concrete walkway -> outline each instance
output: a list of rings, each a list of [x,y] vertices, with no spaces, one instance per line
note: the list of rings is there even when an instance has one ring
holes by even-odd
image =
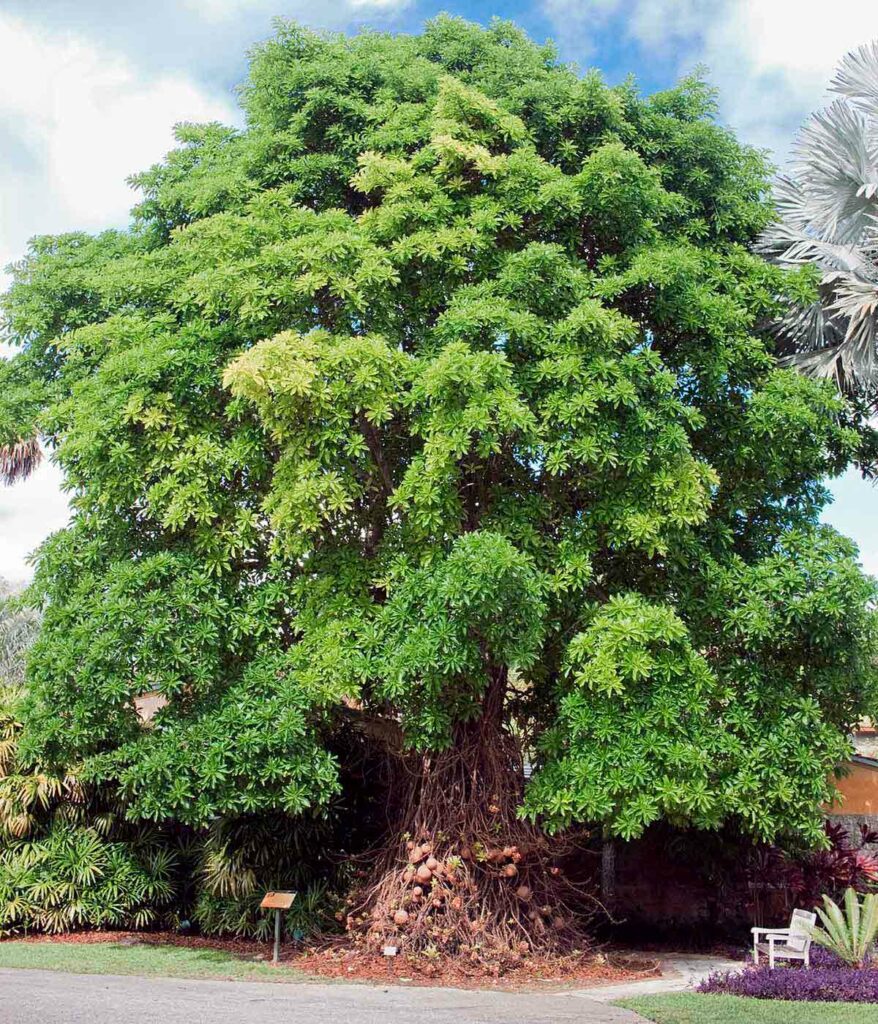
[[[224,1024],[425,1024],[493,1024],[501,1022],[520,1024],[642,1024],[642,1018],[632,1012],[594,1000],[583,993],[524,995],[494,992],[414,987],[410,988],[339,984],[283,984],[70,974],[48,971],[0,969],[0,1024]]]
[[[661,976],[637,981],[574,990],[570,994],[576,997],[604,1002],[645,995],[691,990],[709,975],[718,971],[736,971],[745,968],[744,962],[706,955],[702,956],[694,955],[668,954],[660,958]]]

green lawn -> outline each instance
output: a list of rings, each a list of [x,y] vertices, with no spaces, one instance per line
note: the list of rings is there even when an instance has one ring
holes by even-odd
[[[88,944],[4,941],[0,945],[0,968],[42,969],[91,974],[156,975],[170,977],[231,979],[246,980],[298,981],[307,980],[304,974],[288,967],[273,968],[267,963],[248,960],[220,951],[161,945],[124,945],[112,942]]]
[[[680,994],[647,996],[619,1001],[619,1005],[626,1007],[659,1024],[874,1024],[878,1018],[875,1005],[869,1004],[771,1001],[724,995]]]

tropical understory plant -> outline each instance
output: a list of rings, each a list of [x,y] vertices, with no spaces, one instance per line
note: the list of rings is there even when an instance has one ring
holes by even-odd
[[[339,836],[332,834],[332,822],[322,819],[308,822],[277,814],[220,820],[203,829],[146,826],[125,821],[124,804],[115,787],[85,784],[75,767],[53,774],[23,766],[18,756],[26,653],[38,630],[39,615],[10,597],[0,604],[0,638],[2,642],[0,697],[0,936],[36,931],[55,933],[84,927],[137,929],[186,925],[211,935],[230,935],[266,939],[273,933],[274,920],[258,906],[268,889],[296,889],[295,907],[283,918],[288,938],[301,939],[336,927],[338,866],[326,863],[327,853],[339,850]],[[347,850],[357,850],[356,822],[347,820]],[[347,750],[356,749],[356,739],[346,738]],[[356,783],[348,779],[347,790],[356,790]]]
[[[785,266],[811,268],[816,276],[816,294],[800,297],[777,323],[777,335],[788,363],[817,376],[836,380],[840,387],[867,403],[874,402],[878,390],[878,39],[848,54],[839,66],[830,88],[840,97],[826,109],[813,115],[803,128],[795,146],[795,161],[790,175],[780,177],[774,191],[780,218],[762,234],[757,249]]]
[[[246,127],[180,126],[177,150],[134,180],[142,195],[128,230],[35,239],[3,301],[7,338],[19,351],[0,366],[0,445],[40,436],[67,479],[73,520],[41,547],[29,598],[45,615],[29,663],[18,757],[33,772],[78,765],[83,783],[118,800],[125,821],[202,834],[276,816],[301,824],[336,815],[334,857],[352,862],[345,922],[355,940],[488,958],[583,945],[581,899],[558,864],[573,827],[632,839],[656,821],[822,843],[821,803],[832,797],[831,773],[849,751],[847,732],[876,703],[874,583],[861,572],[853,544],[820,523],[825,477],[874,458],[875,435],[862,407],[823,382],[780,366],[766,323],[800,284],[750,251],[773,216],[763,159],[714,122],[714,96],[697,78],[651,98],[576,72],[507,22],[483,28],[441,17],[416,36],[318,36],[286,23],[254,54],[243,96]],[[143,694],[164,698],[147,728],[136,711]],[[350,856],[377,838],[370,860]]]
[[[171,844],[158,830],[125,824],[116,806],[104,794],[96,795],[70,770],[54,774],[22,765],[18,757],[23,686],[19,682],[25,653],[33,637],[34,615],[7,606],[0,606],[0,633],[8,639],[1,662],[6,680],[0,679],[0,936],[33,930],[59,932],[82,926],[142,928],[160,921],[176,892],[176,857]]]
[[[42,835],[0,844],[0,936],[30,930],[56,933],[83,927],[104,928],[142,928],[160,922],[174,895],[174,855],[167,845],[143,835],[135,841],[113,842],[89,826],[68,825],[56,820]]]
[[[335,881],[330,872],[315,878],[315,843],[325,852],[332,848],[332,839],[317,821],[310,827],[281,815],[218,820],[192,843],[193,921],[204,934],[241,936],[267,940],[273,935],[275,924],[273,916],[260,910],[260,903],[267,890],[293,890],[297,897],[283,919],[286,937],[301,939],[338,927],[334,917],[338,901],[328,882]]]

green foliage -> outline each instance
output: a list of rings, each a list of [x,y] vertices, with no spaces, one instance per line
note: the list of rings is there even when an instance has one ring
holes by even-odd
[[[57,774],[22,764],[19,749],[22,688],[5,686],[0,687],[0,936],[25,931],[59,932],[87,926],[143,928],[158,921],[176,893],[176,858],[165,836],[139,829],[120,827],[118,811],[107,799],[96,798],[71,771]]]
[[[0,444],[40,433],[67,478],[74,520],[42,547],[29,600],[46,615],[30,660],[20,757],[36,771],[82,763],[83,778],[122,798],[127,817],[205,828],[216,819],[321,813],[338,794],[345,755],[332,741],[352,714],[393,730],[419,751],[452,747],[460,724],[483,715],[495,682],[509,681],[498,716],[509,733],[535,739],[537,772],[524,811],[557,827],[586,818],[629,837],[660,816],[711,827],[727,821],[764,838],[792,830],[817,843],[827,776],[847,752],[846,732],[875,702],[873,586],[860,572],[852,546],[817,523],[828,496],[822,480],[877,451],[875,430],[832,386],[777,367],[764,325],[799,284],[749,251],[771,216],[764,162],[715,123],[711,90],[693,78],[652,98],[578,74],[507,22],[483,28],[443,16],[415,36],[317,36],[287,23],[254,54],[244,96],[246,127],[183,126],[174,153],[136,179],[143,197],[128,231],[35,240],[3,301],[6,332],[20,352],[0,366]],[[154,691],[168,700],[147,729],[138,721],[134,699]]]
[[[376,694],[397,706],[408,741],[421,748],[441,749],[451,744],[453,724],[478,718],[489,681],[488,667],[491,662],[529,668],[541,647],[545,608],[542,593],[545,583],[530,559],[499,534],[475,532],[456,539],[447,558],[438,558],[428,566],[415,567],[402,558],[395,564],[387,582],[389,596],[369,638],[371,658],[367,671],[382,681]]]
[[[873,695],[871,658],[875,643],[874,584],[857,569],[851,544],[826,528],[802,534],[791,530],[778,551],[753,566],[734,556],[721,565],[708,561],[697,602],[703,614],[698,648],[693,647],[693,634],[667,604],[650,603],[637,594],[619,595],[596,607],[586,627],[568,644],[565,670],[572,685],[561,699],[558,725],[544,738],[547,766],[531,788],[527,805],[558,826],[574,820],[610,820],[616,832],[628,839],[659,818],[713,829],[729,818],[743,822],[750,834],[767,841],[777,834],[776,823],[783,817],[788,831],[813,838],[814,806],[832,798],[831,774],[849,749],[842,728]],[[817,770],[790,778],[791,766],[803,764]]]
[[[824,906],[816,909],[823,926],[812,929],[813,940],[834,953],[846,963],[856,967],[863,967],[872,959],[878,939],[878,894],[864,894],[861,904],[857,891],[849,887],[844,894],[844,910],[828,896],[823,896]]]
[[[274,935],[275,923],[274,914],[259,908],[267,889],[263,887],[257,891],[236,895],[219,895],[206,889],[199,894],[193,910],[193,917],[202,933],[208,935],[254,938],[260,941],[269,941]],[[329,932],[338,927],[332,912],[334,901],[325,883],[311,883],[305,887],[296,890],[296,898],[289,911],[284,912],[282,926],[285,939],[299,941]]]

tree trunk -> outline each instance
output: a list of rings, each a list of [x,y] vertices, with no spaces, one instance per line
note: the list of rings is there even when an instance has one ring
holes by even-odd
[[[609,838],[605,838],[602,845],[601,868],[601,894],[602,900],[607,909],[610,909],[615,899],[616,889],[616,849],[614,841]]]
[[[371,880],[356,899],[347,920],[349,931],[373,950],[390,944],[411,951],[431,949],[476,960],[516,959],[530,950],[553,950],[586,944],[582,917],[570,909],[571,888],[559,867],[551,862],[563,853],[559,840],[550,841],[537,827],[518,818],[524,787],[523,761],[519,745],[500,724],[505,677],[491,679],[480,719],[457,726],[453,745],[443,752],[413,756],[409,764],[409,791],[403,799],[398,822],[375,859]]]

